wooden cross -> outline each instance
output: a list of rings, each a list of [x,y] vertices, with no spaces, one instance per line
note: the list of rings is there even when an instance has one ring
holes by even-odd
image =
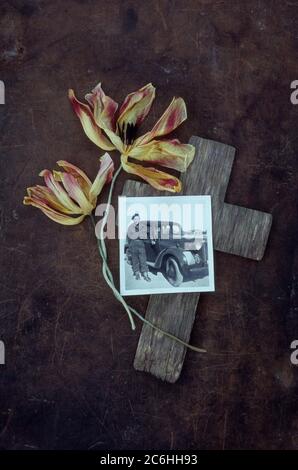
[[[262,259],[271,227],[273,217],[269,214],[225,203],[224,200],[234,159],[235,150],[232,146],[194,136],[189,140],[196,148],[196,153],[193,161],[187,172],[181,175],[184,195],[212,195],[213,230],[214,246],[216,250],[257,260]],[[138,370],[148,372],[163,380],[173,383],[179,378],[182,368],[186,352],[185,347],[144,324],[139,340],[134,362],[134,367]],[[172,294],[151,295],[146,312],[146,318],[162,329],[171,333],[189,343],[199,298],[199,293]],[[123,194],[127,196],[161,196],[161,192],[154,190],[149,185],[129,180],[125,184]]]

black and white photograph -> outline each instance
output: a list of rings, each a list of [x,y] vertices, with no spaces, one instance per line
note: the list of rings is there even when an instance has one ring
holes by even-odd
[[[123,197],[119,198],[119,236],[120,258],[120,290],[122,295],[133,295],[190,292],[199,292],[214,291],[214,277],[212,231],[211,196],[205,196]]]

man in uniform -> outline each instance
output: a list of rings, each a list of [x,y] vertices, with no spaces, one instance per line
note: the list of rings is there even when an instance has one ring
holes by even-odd
[[[135,213],[132,217],[133,223],[128,227],[128,231],[127,235],[129,248],[131,254],[132,260],[132,267],[134,275],[137,280],[141,280],[140,273],[144,279],[149,282],[151,281],[146,260],[146,255],[144,239],[147,239],[147,222],[140,222],[140,218],[138,213]]]

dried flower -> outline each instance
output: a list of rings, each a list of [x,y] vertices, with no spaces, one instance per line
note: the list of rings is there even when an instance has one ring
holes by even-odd
[[[106,150],[118,150],[121,154],[121,161],[122,167],[126,172],[137,175],[157,189],[177,192],[181,191],[181,183],[179,179],[152,166],[147,167],[128,161],[129,157],[136,160],[173,169],[184,172],[192,161],[195,151],[194,146],[180,143],[179,139],[159,140],[155,138],[167,135],[178,127],[187,117],[186,106],[183,98],[174,98],[163,114],[151,130],[140,137],[136,137],[136,130],[148,114],[155,96],[155,89],[151,83],[128,95],[125,99],[119,110],[116,102],[104,93],[100,83],[85,97],[88,104],[81,103],[75,96],[73,90],[69,90],[69,98],[88,138],[100,148]]]
[[[65,225],[75,225],[80,223],[86,216],[91,214],[96,205],[97,199],[105,183],[109,183],[112,178],[114,168],[113,161],[107,152],[100,159],[101,165],[93,184],[82,170],[66,161],[61,160],[56,163],[65,171],[47,170],[40,171],[40,176],[44,177],[46,186],[37,185],[32,187],[27,188],[27,194],[22,202],[26,205],[31,205],[38,208],[51,219],[56,222]]]

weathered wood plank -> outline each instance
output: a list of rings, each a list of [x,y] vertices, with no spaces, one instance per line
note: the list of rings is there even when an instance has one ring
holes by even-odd
[[[225,196],[234,160],[235,152],[235,148],[229,145],[223,144],[219,142],[192,136],[189,143],[196,147],[196,153],[193,161],[187,172],[181,175],[181,180],[183,184],[183,193],[194,195],[212,195],[212,205],[223,203]]]
[[[144,324],[142,329],[134,362],[135,369],[140,370],[146,370],[161,379],[173,383],[179,378],[186,351],[184,346],[166,337],[154,330],[148,325]],[[174,294],[152,295],[149,300],[146,312],[146,318],[157,326],[187,342],[190,340],[190,336],[194,321],[199,298],[199,294],[195,293],[188,294]],[[124,185],[123,194],[127,196],[151,196],[172,195],[172,193],[166,193],[164,194],[148,185],[137,181],[127,180]],[[173,301],[175,306],[173,309]]]
[[[216,250],[256,260],[261,260],[264,254],[272,222],[272,218],[271,214],[232,205],[226,203],[220,208],[219,206],[217,212],[214,208],[213,225],[214,246]]]
[[[184,174],[181,178],[186,189],[184,192],[188,194],[212,194],[213,231],[214,243],[214,249],[220,251],[256,260],[261,260],[263,256],[269,235],[272,222],[272,215],[263,212],[225,203],[224,200],[234,159],[235,151],[233,147],[227,145],[193,136],[189,142],[196,147],[196,153],[194,161],[191,166],[191,171]],[[189,173],[191,173],[191,177],[189,182]]]
[[[183,186],[183,194],[190,195],[208,194],[212,195],[214,248],[218,250],[243,256],[258,260],[262,258],[270,230],[272,219],[271,215],[245,208],[223,203],[233,163],[235,152],[233,147],[220,143],[197,137],[192,137],[189,142],[196,146],[196,154],[193,162],[187,173],[181,175]],[[147,325],[143,325],[133,366],[137,369],[149,372],[161,379],[173,383],[179,378],[182,368],[186,351],[183,346],[155,331]],[[161,328],[189,342],[200,294],[185,294],[155,295],[151,296],[147,307],[146,318]],[[170,195],[161,193],[145,184],[134,181],[127,181],[124,187],[123,194],[129,196],[137,196]]]
[[[182,345],[154,330],[149,326],[144,324],[142,329],[134,362],[135,369],[140,370],[144,370],[163,380],[173,383],[179,378],[183,364],[186,352],[186,348]],[[152,295],[147,306],[146,318],[164,330],[169,332],[180,338],[186,342],[189,342],[200,294],[196,293],[172,294]]]

